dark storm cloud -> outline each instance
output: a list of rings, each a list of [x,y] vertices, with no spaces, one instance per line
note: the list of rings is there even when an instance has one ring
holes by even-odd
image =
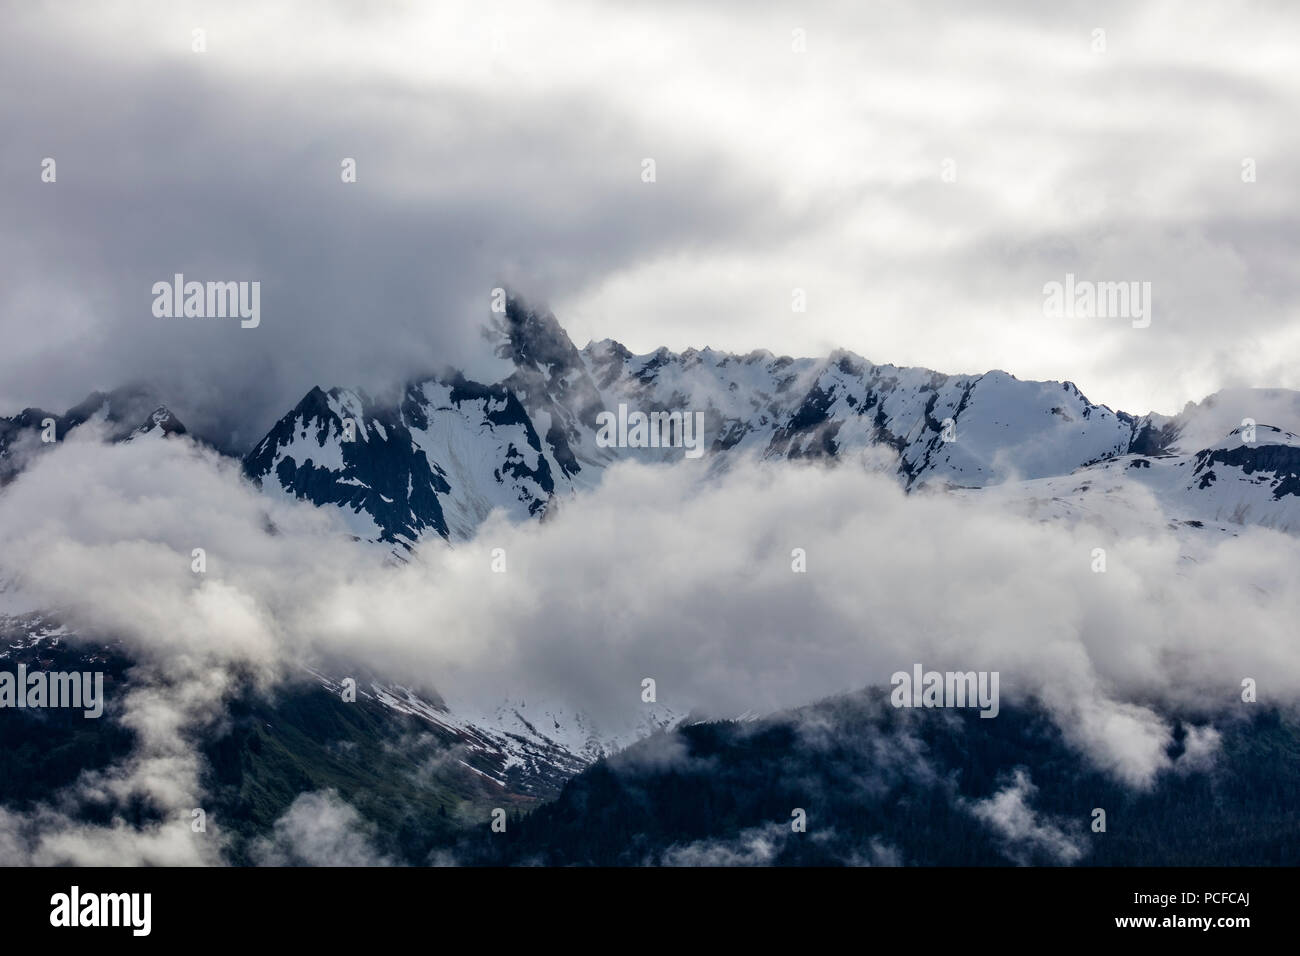
[[[555,310],[578,342],[612,336],[643,352],[665,344],[814,355],[842,345],[876,360],[967,373],[1002,367],[1024,378],[1073,379],[1092,399],[1134,412],[1171,411],[1224,385],[1297,386],[1297,231],[1294,109],[1300,82],[1289,57],[1298,16],[1287,4],[1157,6],[1125,3],[635,4],[484,3],[461,4],[106,4],[6,9],[0,55],[0,257],[0,413],[34,403],[61,410],[90,392],[142,378],[156,385],[190,427],[247,446],[313,385],[356,384],[377,392],[445,362],[494,378],[477,334],[492,288],[503,283]],[[1152,327],[1044,319],[1041,288],[1069,271],[1097,281],[1149,280],[1156,292]],[[150,287],[179,271],[192,279],[261,281],[262,327],[152,318]],[[58,184],[39,182],[40,160],[58,160]],[[190,52],[191,28],[208,29],[208,52]],[[342,158],[358,160],[358,183],[340,183]],[[656,184],[639,181],[645,156],[659,164]],[[791,290],[805,290],[809,311],[792,315]],[[1258,164],[1257,182],[1241,181],[1245,158]],[[955,161],[956,182],[940,180],[944,160]]]
[[[137,380],[152,382],[185,423],[225,443],[248,446],[313,385],[357,384],[378,392],[448,363],[474,368],[492,287],[511,284],[537,301],[667,246],[706,244],[733,230],[771,228],[751,186],[713,161],[706,150],[656,138],[594,94],[554,93],[542,101],[526,88],[469,89],[324,70],[283,78],[226,68],[215,53],[162,57],[85,43],[60,31],[51,16],[29,16],[0,41],[0,105],[6,214],[0,237],[7,264],[0,281],[6,351],[0,362],[0,401],[8,414],[29,403],[63,409],[89,392]],[[261,325],[242,330],[236,321],[153,317],[151,286],[178,273],[197,281],[261,281]],[[651,146],[658,162],[672,164],[676,173],[650,186],[640,181],[640,162]],[[40,182],[40,162],[47,155],[57,161],[57,183]],[[343,184],[340,162],[347,156],[357,161],[357,183]]]

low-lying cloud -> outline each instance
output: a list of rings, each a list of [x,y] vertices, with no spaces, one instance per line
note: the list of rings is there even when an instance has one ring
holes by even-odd
[[[1117,524],[1044,524],[982,498],[903,493],[892,479],[858,468],[742,463],[704,482],[700,467],[618,464],[595,491],[558,503],[548,521],[515,525],[496,514],[470,542],[453,547],[431,540],[405,565],[394,566],[385,549],[354,542],[333,510],[264,497],[240,476],[238,464],[181,439],[102,445],[89,432],[40,457],[0,495],[0,573],[9,601],[52,610],[84,639],[120,639],[140,665],[140,684],[122,704],[141,745],[128,762],[80,783],[147,795],[170,815],[185,813],[201,799],[194,741],[210,731],[238,677],[268,689],[308,665],[341,662],[441,693],[452,707],[486,711],[505,697],[551,702],[583,712],[608,733],[636,725],[643,715],[642,680],[655,679],[659,704],[679,713],[726,716],[780,709],[868,685],[885,688],[896,670],[999,671],[1003,703],[1038,698],[1069,740],[1097,766],[1139,789],[1169,768],[1173,712],[1192,724],[1199,766],[1213,759],[1213,722],[1241,707],[1240,681],[1255,678],[1261,702],[1288,704],[1300,699],[1300,657],[1283,623],[1300,617],[1296,538],[1254,527],[1194,550],[1159,521]],[[122,828],[75,824],[50,812],[27,821],[49,836],[24,836],[25,857],[34,861],[94,861],[121,852]],[[219,839],[154,850],[152,832],[128,859],[196,861],[214,858]],[[1132,488],[1123,510],[1159,508],[1141,489]],[[1108,571],[1092,573],[1092,549],[1108,548]],[[791,570],[796,547],[806,552],[806,573]],[[206,573],[191,570],[196,547],[206,553]],[[505,549],[506,572],[491,570],[496,548]]]

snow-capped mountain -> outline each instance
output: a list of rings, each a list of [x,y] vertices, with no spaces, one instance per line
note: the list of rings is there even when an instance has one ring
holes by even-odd
[[[1257,525],[1292,534],[1300,533],[1300,497],[1296,494],[1300,473],[1300,452],[1295,436],[1267,426],[1258,426],[1256,443],[1242,442],[1240,429],[1214,445],[1191,455],[1131,453],[1108,458],[1063,475],[1013,482],[981,489],[950,489],[953,494],[966,498],[989,497],[1038,520],[1088,524],[1108,532],[1124,528],[1154,533],[1165,527],[1178,531],[1187,546],[1184,553],[1196,553],[1199,544],[1212,544],[1216,537],[1238,534],[1245,525]],[[1141,493],[1150,492],[1163,508],[1155,514],[1143,506]]]
[[[245,458],[245,471],[266,490],[341,508],[359,537],[410,546],[429,532],[446,537],[468,537],[493,508],[503,508],[522,518],[541,514],[555,491],[551,461],[518,398],[503,386],[485,386],[459,379],[446,383],[432,379],[410,386],[399,407],[380,407],[361,391],[313,389]]]
[[[166,406],[161,404],[151,389],[141,386],[128,386],[106,393],[94,392],[80,403],[61,415],[33,407],[25,409],[11,417],[0,416],[0,485],[12,478],[31,455],[48,449],[82,426],[90,423],[102,426],[106,437],[113,441],[126,441],[143,435],[164,436],[186,433],[186,428]]]
[[[473,381],[454,371],[408,383],[396,402],[382,402],[354,388],[314,388],[245,455],[243,473],[267,495],[288,497],[338,511],[355,536],[404,557],[419,546],[440,547],[469,539],[493,510],[519,522],[540,520],[552,509],[599,483],[606,468],[625,459],[695,468],[702,482],[745,457],[780,463],[810,459],[844,467],[889,468],[908,491],[996,501],[1042,519],[1112,528],[1147,523],[1177,529],[1192,561],[1197,547],[1252,524],[1300,534],[1300,393],[1270,388],[1221,391],[1173,416],[1129,414],[1090,402],[1072,383],[1022,381],[1003,371],[957,376],[885,365],[840,350],[820,359],[688,349],[638,355],[608,338],[577,349],[555,318],[512,299],[495,332],[497,356],[510,362],[510,373],[492,385]],[[393,674],[358,678],[358,708],[330,745],[386,748],[395,739],[430,738],[442,748],[433,782],[479,800],[542,800],[599,760],[661,730],[690,724],[689,716],[650,706],[637,726],[606,728],[555,701],[514,699],[475,705],[457,699],[454,687],[416,690]],[[32,408],[0,421],[0,485],[77,430],[115,442],[162,441],[187,430],[148,388],[94,394],[61,416]],[[288,730],[336,720],[341,675],[305,671],[278,709],[244,720],[248,748],[267,733],[287,748],[309,745]],[[0,607],[1,655],[67,656],[70,664],[85,649],[59,628],[58,616]],[[634,412],[677,414],[677,422],[702,421],[702,452],[697,460],[679,443],[647,448],[602,440],[631,426]],[[333,779],[335,752],[311,751],[325,781]],[[125,676],[133,662],[114,651],[113,666]]]
[[[681,459],[682,447],[607,447],[599,441],[602,414],[673,413],[703,416],[706,454],[700,464],[702,476],[746,454],[766,459],[851,460],[873,448],[893,449],[898,479],[908,488],[999,489],[1028,498],[1053,497],[1105,475],[1137,478],[1156,492],[1172,519],[1299,529],[1296,453],[1288,429],[1300,429],[1300,393],[1265,389],[1224,391],[1174,416],[1137,416],[1090,402],[1072,382],[1024,382],[1003,371],[953,377],[926,369],[878,365],[844,350],[820,359],[794,359],[762,351],[739,355],[706,349],[636,355],[608,338],[577,349],[554,317],[510,298],[497,330],[497,351],[515,370],[501,382],[486,386],[457,375],[411,383],[399,405],[379,405],[357,389],[313,390],[268,433],[245,459],[245,471],[264,490],[339,508],[358,537],[406,549],[433,535],[454,541],[466,539],[495,507],[520,520],[542,517],[553,503],[599,482],[603,468],[625,457],[650,462]],[[1250,435],[1246,420],[1260,422]]]
[[[1003,371],[957,376],[875,363],[843,350],[821,359],[794,359],[762,351],[739,355],[706,349],[636,355],[608,338],[577,349],[554,317],[511,298],[496,330],[496,352],[513,370],[500,382],[483,385],[454,372],[409,383],[396,403],[381,403],[355,388],[313,388],[243,458],[244,473],[264,492],[338,510],[356,537],[404,554],[420,544],[467,540],[494,509],[517,521],[540,520],[555,504],[599,483],[606,467],[625,458],[660,463],[684,459],[683,447],[615,447],[597,437],[636,411],[702,418],[704,456],[686,463],[704,479],[743,456],[772,461],[812,459],[850,464],[887,461],[904,487],[971,498],[998,498],[1045,520],[1105,522],[1151,520],[1149,511],[1123,508],[1124,491],[1150,492],[1163,506],[1163,524],[1195,536],[1232,534],[1248,523],[1300,534],[1300,392],[1245,388],[1217,393],[1175,416],[1129,414],[1090,402],[1072,383],[1022,381]],[[681,721],[685,715],[647,711],[646,725],[610,735],[581,715],[544,701],[503,701],[483,712],[466,710],[378,675],[362,691],[385,710],[418,718],[461,742],[474,772],[504,782],[557,780],[646,734]],[[110,441],[156,440],[185,433],[185,427],[145,388],[94,394],[62,416],[32,408],[0,421],[0,483],[52,444],[41,440],[52,421],[57,441],[96,421]],[[315,675],[322,687],[335,689],[331,678]]]

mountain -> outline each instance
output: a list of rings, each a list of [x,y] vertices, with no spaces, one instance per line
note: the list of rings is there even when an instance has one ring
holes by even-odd
[[[683,458],[682,447],[602,447],[600,415],[637,412],[702,415],[706,450],[700,473],[705,476],[745,455],[768,460],[856,460],[876,446],[896,453],[896,477],[907,489],[998,489],[1029,502],[1077,497],[1077,490],[1134,476],[1151,488],[1175,523],[1211,522],[1226,530],[1251,522],[1293,532],[1300,529],[1300,489],[1289,425],[1300,431],[1300,393],[1270,389],[1222,391],[1176,416],[1134,415],[1093,403],[1071,382],[1025,382],[1003,371],[961,376],[874,363],[844,350],[821,359],[795,359],[762,351],[739,355],[707,349],[637,355],[608,338],[576,349],[554,316],[511,297],[494,329],[497,352],[514,370],[496,385],[472,382],[457,374],[410,383],[399,404],[379,405],[359,390],[315,388],[274,426],[244,459],[245,472],[265,491],[338,508],[358,537],[408,550],[431,536],[463,541],[497,507],[516,520],[541,519],[553,505],[599,483],[604,468],[624,458],[660,463]],[[1242,425],[1246,419],[1260,422],[1250,437]]]
[[[530,418],[515,395],[503,386],[484,386],[458,378],[446,383],[433,379],[409,386],[399,407],[380,407],[362,392],[336,388],[326,392],[314,388],[244,459],[245,472],[265,490],[340,508],[360,537],[410,547],[430,532],[445,537],[468,537],[493,508],[503,508],[518,518],[541,516],[556,491],[552,467]]]
[[[453,712],[435,691],[413,688],[352,668],[348,674],[327,674],[304,668],[268,701],[250,687],[236,693],[227,707],[225,727],[204,745],[221,808],[250,834],[279,816],[299,793],[316,788],[334,788],[347,796],[364,790],[386,774],[400,778],[385,785],[409,812],[435,796],[454,816],[477,817],[498,804],[524,809],[557,795],[564,782],[602,757],[647,736],[676,727],[682,719],[661,706],[647,708],[642,724],[615,734],[603,732],[584,715],[540,701],[504,700],[484,713]],[[69,631],[50,613],[0,614],[0,671],[14,672],[20,663],[30,671],[104,671],[106,710],[102,721],[85,721],[75,710],[17,710],[0,727],[0,810],[72,784],[80,772],[101,769],[129,752],[135,733],[119,721],[117,702],[136,688],[135,661],[120,644]],[[355,701],[344,700],[343,677],[356,681]],[[266,790],[281,792],[272,800]]]
[[[336,509],[357,538],[386,546],[401,556],[428,539],[467,540],[494,509],[516,520],[541,520],[555,505],[599,484],[604,469],[616,461],[671,462],[685,457],[682,447],[606,447],[599,439],[602,415],[673,413],[703,421],[702,478],[741,458],[859,462],[881,449],[897,457],[891,466],[903,487],[1008,498],[1024,509],[1068,518],[1086,513],[1088,497],[1135,481],[1155,494],[1174,528],[1230,534],[1247,523],[1300,533],[1300,392],[1278,389],[1226,389],[1173,415],[1132,415],[1090,402],[1073,383],[1022,381],[1002,370],[955,377],[926,369],[878,365],[844,350],[819,359],[693,349],[636,354],[608,338],[577,349],[554,316],[510,296],[492,331],[496,354],[509,362],[512,372],[493,385],[475,382],[454,371],[406,384],[399,401],[380,403],[359,389],[313,387],[243,458],[244,473],[265,492]],[[58,441],[88,422],[97,422],[114,441],[185,434],[187,430],[148,387],[132,386],[89,397],[60,416],[34,407],[0,420],[0,484],[10,481],[30,455],[50,447],[41,439],[48,421]]]
[[[1267,709],[1223,724],[1222,755],[1211,768],[1199,764],[1187,745],[1187,725],[1177,722],[1169,755],[1173,762],[1148,791],[1132,791],[1082,760],[1037,706],[1004,707],[997,720],[981,720],[973,710],[923,711],[890,707],[888,688],[870,688],[757,720],[694,724],[652,737],[597,763],[566,784],[559,796],[499,834],[482,822],[456,846],[457,861],[469,865],[890,865],[928,866],[1049,865],[1294,865],[1300,858],[1300,833],[1294,825],[1293,795],[1300,786],[1300,726],[1294,716]],[[1093,830],[1094,808],[1106,810],[1106,831]],[[795,810],[803,811],[806,830],[794,830]]]
[[[1164,524],[1188,535],[1234,535],[1245,525],[1258,525],[1293,534],[1300,533],[1300,442],[1296,435],[1272,426],[1256,425],[1254,439],[1247,441],[1240,426],[1219,440],[1190,454],[1128,454],[1113,456],[1062,475],[1009,483],[998,487],[979,490],[978,494],[1007,500],[1012,506],[1045,520],[1104,522],[1122,517],[1127,522],[1144,520],[1146,515],[1094,507],[1097,500],[1118,497],[1121,492],[1135,486],[1150,492],[1163,506]],[[958,489],[954,494],[970,497],[972,492]]]
[[[1297,852],[1285,839],[1252,846],[1241,829],[1250,814],[1280,828],[1270,789],[1255,798],[1229,779],[1198,776],[1163,781],[1153,802],[1127,805],[1147,829],[1100,846],[1080,832],[1070,788],[1086,787],[1120,803],[1129,798],[1090,770],[1032,708],[998,721],[963,721],[958,750],[945,741],[954,724],[917,724],[864,700],[824,702],[805,712],[734,723],[691,724],[687,715],[651,708],[642,725],[612,734],[554,701],[504,699],[478,713],[450,706],[437,691],[384,674],[350,673],[341,666],[324,673],[304,669],[269,700],[249,690],[234,697],[222,727],[202,743],[216,805],[235,832],[230,859],[251,862],[257,842],[301,794],[336,791],[378,828],[386,856],[417,863],[446,850],[465,862],[666,863],[699,860],[789,862],[1013,862],[1064,853],[1063,862],[1236,861],[1246,852]],[[577,349],[554,316],[511,298],[492,330],[496,355],[509,363],[509,374],[487,385],[453,371],[408,383],[393,402],[340,386],[311,389],[242,459],[243,474],[262,492],[336,510],[357,538],[405,558],[417,548],[467,541],[494,510],[517,522],[538,521],[600,482],[606,468],[627,459],[696,469],[702,482],[745,459],[888,469],[908,492],[998,501],[1047,521],[1154,521],[1192,543],[1236,534],[1247,524],[1300,534],[1300,393],[1277,389],[1226,389],[1172,415],[1133,415],[1090,402],[1073,383],[1022,381],[1003,371],[961,376],[874,363],[844,350],[819,359],[662,348],[640,356],[608,338]],[[14,758],[0,772],[0,809],[21,807],[129,754],[134,732],[109,717],[93,725],[27,713],[6,723],[4,740]],[[92,395],[60,416],[33,407],[0,421],[0,486],[48,448],[43,430],[60,442],[83,428],[123,444],[173,439],[188,432],[155,393],[134,387]],[[61,630],[55,614],[0,617],[0,659],[77,670],[90,661],[127,686],[137,666],[119,646]],[[982,806],[1005,792],[1024,803],[1032,792],[1063,837],[1048,847],[1010,848],[997,831],[971,831]],[[1250,782],[1248,752],[1294,761],[1297,727],[1275,714],[1225,731],[1227,766]],[[680,445],[634,447],[603,442],[612,421],[630,427],[635,412],[703,421],[699,460]],[[831,820],[833,833],[792,844],[782,817],[799,794],[774,786],[784,780],[818,780],[828,793],[809,818]],[[934,779],[900,776],[886,755],[919,739],[933,757]],[[811,719],[836,728],[830,739],[873,743],[868,751],[801,748],[796,731]],[[508,842],[475,832],[488,809],[530,810],[555,800],[512,826]],[[1172,807],[1226,808],[1223,820],[1172,832],[1159,815]],[[1098,499],[1124,500],[1130,492],[1153,496],[1162,508],[1097,508]],[[864,794],[832,793],[839,777],[882,782]],[[343,677],[357,680],[356,702],[342,701]]]
[[[93,392],[84,400],[61,415],[36,408],[28,408],[11,417],[0,416],[0,486],[12,479],[22,468],[29,457],[47,450],[81,426],[91,423],[102,426],[107,440],[128,441],[143,435],[158,437],[187,434],[186,428],[148,387],[136,385],[119,388],[107,393]]]
[[[653,712],[639,732],[620,740],[604,737],[581,716],[535,702],[503,702],[494,712],[471,717],[452,713],[439,696],[357,674],[355,701],[343,697],[341,675],[331,676],[304,669],[269,696],[249,686],[236,690],[224,707],[220,725],[203,739],[204,787],[214,801],[209,807],[236,836],[230,852],[234,862],[247,862],[245,842],[265,833],[301,793],[328,789],[337,792],[382,827],[395,857],[450,844],[460,831],[500,805],[520,813],[556,796],[565,782],[607,752],[678,723],[665,712]],[[70,632],[49,614],[0,615],[0,671],[103,672],[105,711],[99,720],[84,720],[78,711],[53,708],[8,710],[0,726],[0,810],[21,810],[129,756],[140,730],[122,721],[122,699],[145,686],[135,662],[120,644]],[[115,805],[109,795],[91,788],[91,793],[76,809],[77,814],[96,821],[123,814],[138,824],[157,821],[137,805]]]
[[[1222,738],[1212,764],[1190,744],[1198,716],[1171,714],[1170,764],[1147,790],[1133,790],[1087,761],[1036,703],[1004,704],[997,720],[982,720],[974,709],[900,709],[889,706],[889,689],[876,686],[759,718],[662,726],[615,753],[554,764],[529,740],[475,729],[447,713],[439,700],[361,680],[355,702],[344,701],[336,679],[306,672],[268,696],[248,688],[236,693],[201,741],[203,805],[221,830],[224,860],[238,865],[265,861],[257,849],[304,795],[332,794],[356,811],[377,854],[390,861],[412,864],[612,866],[653,865],[1294,865],[1300,858],[1300,833],[1294,825],[1294,795],[1300,787],[1300,726],[1294,714],[1263,706],[1214,723]],[[0,618],[0,669],[97,670],[105,673],[104,718],[90,721],[63,709],[11,710],[0,724],[0,811],[25,812],[58,794],[60,812],[91,823],[154,827],[168,823],[148,802],[95,784],[137,746],[140,728],[121,722],[122,702],[140,679],[119,646],[71,635],[46,618]],[[510,816],[504,833],[492,832],[489,822],[498,807]],[[1106,832],[1091,829],[1096,807],[1106,810]],[[796,809],[803,812],[806,831],[792,829]]]

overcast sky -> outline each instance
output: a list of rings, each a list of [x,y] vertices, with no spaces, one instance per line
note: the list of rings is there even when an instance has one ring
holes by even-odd
[[[169,3],[7,4],[0,19],[0,414],[35,403],[60,411],[92,390],[141,379],[157,383],[184,419],[249,445],[313,385],[354,384],[375,390],[445,362],[491,377],[478,334],[494,286],[504,284],[553,309],[578,344],[610,336],[641,352],[663,345],[817,355],[842,346],[875,361],[1075,381],[1091,399],[1133,412],[1172,411],[1224,385],[1300,386],[1297,201],[1300,9],[1291,4],[1035,3],[581,3]],[[262,325],[154,318],[150,287],[179,271],[189,279],[261,281]],[[1140,330],[1124,319],[1046,319],[1042,287],[1070,272],[1085,280],[1152,282],[1152,325]],[[343,158],[356,158],[357,183],[340,181]],[[807,312],[791,311],[792,289],[806,290]],[[40,181],[44,158],[56,159],[57,181]],[[642,182],[643,159],[655,160],[655,182]],[[1254,160],[1257,181],[1243,183],[1243,160]],[[204,30],[205,52],[194,52],[194,29]]]

